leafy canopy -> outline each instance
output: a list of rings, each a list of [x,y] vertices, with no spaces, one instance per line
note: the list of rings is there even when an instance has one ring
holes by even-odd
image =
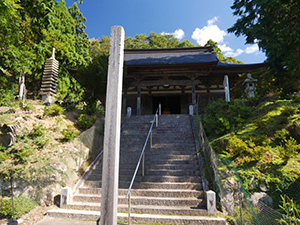
[[[258,43],[259,47],[265,52],[270,62],[272,62],[272,73],[268,74],[268,79],[274,86],[276,91],[280,91],[284,94],[293,92],[299,90],[300,66],[300,15],[300,2],[297,0],[263,0],[259,1],[255,0],[235,0],[232,6],[233,12],[238,18],[236,22],[228,31],[234,33],[238,36],[242,35],[246,37],[246,43]]]
[[[15,83],[20,73],[27,73],[27,89],[34,90],[38,85],[38,80],[40,80],[46,58],[50,56],[52,52],[52,48],[56,48],[56,58],[64,68],[87,65],[90,60],[88,49],[89,41],[88,37],[84,30],[85,26],[84,24],[86,20],[79,10],[76,1],[68,10],[64,0],[1,0],[0,7],[0,75],[11,75],[14,79]]]

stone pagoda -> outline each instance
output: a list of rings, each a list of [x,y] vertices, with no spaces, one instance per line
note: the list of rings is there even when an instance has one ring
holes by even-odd
[[[47,59],[46,59],[42,81],[41,85],[40,94],[42,95],[42,99],[45,105],[46,104],[53,104],[55,101],[57,95],[56,94],[56,87],[58,83],[57,79],[58,75],[59,62],[55,59],[55,48],[53,48],[53,52],[51,57]]]

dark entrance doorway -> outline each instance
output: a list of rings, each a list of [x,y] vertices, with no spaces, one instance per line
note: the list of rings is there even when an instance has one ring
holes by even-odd
[[[154,96],[153,99],[153,113],[155,113],[155,112],[158,107],[159,103],[161,103],[161,106],[162,114],[180,114],[181,112],[181,107],[180,96]]]

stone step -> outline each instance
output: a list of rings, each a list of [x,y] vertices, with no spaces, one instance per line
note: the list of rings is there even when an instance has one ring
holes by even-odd
[[[168,189],[170,190],[162,189],[132,189],[131,191],[131,195],[134,196],[138,196],[159,197],[190,197],[203,198],[203,191],[193,190],[174,190]],[[78,194],[84,195],[82,194],[95,195],[101,195],[102,188],[82,188],[84,187],[80,188],[79,187]],[[123,195],[123,196],[127,195],[128,189],[119,189],[118,192],[119,196]]]
[[[173,160],[177,161],[184,160],[192,161],[197,159],[196,155],[195,154],[185,155],[181,155],[163,154],[154,154],[153,152],[149,151],[145,151],[146,160],[156,161],[160,160],[159,161],[165,160],[168,161]],[[131,162],[136,164],[141,154],[141,152],[138,154],[133,154],[135,155],[130,154],[124,155],[126,154],[121,155],[120,158],[120,163],[125,162],[131,163]]]
[[[145,176],[199,176],[200,172],[195,168],[187,170],[182,170],[181,168],[173,169],[175,170],[163,169],[150,169],[146,167],[145,172]],[[120,169],[119,174],[119,175],[124,176],[133,176],[133,175],[135,171],[134,169],[129,170],[127,169]],[[96,177],[98,180],[100,174],[101,177],[102,173],[102,169],[98,169],[100,170],[93,170],[89,175],[89,177]],[[140,168],[137,173],[137,175],[141,176],[142,175],[142,171]]]
[[[156,214],[161,214],[194,215],[207,215],[207,210],[195,207],[183,206],[163,206],[143,205],[131,205],[131,213]],[[84,203],[74,202],[74,203],[67,205],[63,206],[63,209],[76,210],[96,211],[100,212],[101,210],[101,204],[99,203]],[[128,212],[128,204],[118,204],[118,212]]]
[[[220,217],[198,216],[192,216],[170,215],[165,215],[141,214],[131,213],[131,221],[135,223],[144,223],[175,224],[179,225],[184,224],[186,225],[191,224],[214,225],[225,225],[227,224],[225,219]],[[95,220],[99,220],[100,211],[94,211],[72,210],[61,209],[59,210],[49,210],[47,215],[51,217],[70,218],[74,219]],[[117,213],[117,220],[121,222],[126,222],[128,218],[128,213]]]
[[[185,197],[187,198],[171,197],[159,197],[137,196],[133,196],[132,194],[131,199],[131,204],[136,205],[148,205],[169,206],[190,206],[201,207],[204,203],[203,199],[199,199],[192,197],[193,198]],[[101,201],[101,196],[99,195],[89,195],[83,194],[85,195],[74,195],[73,198],[73,202],[94,203],[100,203]],[[118,199],[118,204],[126,204],[128,203],[128,199],[124,196],[119,196]]]
[[[195,165],[196,164],[148,164],[150,165],[146,165],[146,172],[148,169],[163,170],[176,170],[180,169],[185,170],[191,170],[198,169],[198,165],[196,168]]]
[[[200,183],[184,182],[179,183],[173,182],[160,182],[162,183],[154,182],[135,182],[133,185],[133,189],[172,189],[183,190],[181,189],[190,190],[202,190],[202,186]],[[88,187],[99,188],[101,187],[101,181],[86,180],[84,183],[84,187]],[[130,182],[119,181],[119,188],[129,188]]]
[[[187,165],[188,164],[196,166],[198,162],[195,160],[197,159],[193,160],[176,160],[168,159],[170,160],[158,159],[154,160],[150,159],[146,159],[148,160],[145,160],[145,164],[157,165],[161,164],[165,165],[166,164],[183,165]]]
[[[177,170],[171,170],[161,169],[163,170],[155,169],[146,169],[145,172],[145,176],[200,176],[200,172],[197,170],[181,170],[183,169]]]
[[[158,161],[164,160],[168,161],[173,160],[177,161],[180,160],[188,160],[190,161],[195,160],[197,159],[195,154],[193,155],[181,155],[163,154],[158,154],[160,155],[154,154],[150,151],[149,151],[145,153],[146,157],[146,158],[144,159],[153,161],[160,160]]]
[[[158,175],[154,176],[155,175],[151,176],[136,176],[135,181],[136,182],[201,182],[201,181],[200,177],[194,176],[162,176]],[[127,175],[119,175],[119,181],[125,182],[128,181],[130,182],[131,181],[133,176]],[[98,174],[93,174],[88,177],[88,180],[96,180],[94,181],[100,180],[98,181],[102,180],[102,174],[100,173]]]
[[[146,163],[145,166],[145,171],[148,172],[146,171],[150,169],[157,170],[194,170],[198,171],[198,167],[199,168],[197,164],[167,164],[169,163],[163,164],[165,163],[160,164],[156,164]],[[136,165],[134,164],[121,164],[120,167],[120,174],[122,174],[121,172],[122,170],[126,170],[134,172],[136,167]],[[91,173],[98,173],[102,174],[102,164],[101,166],[95,167]],[[141,166],[139,169],[139,173],[141,173]]]
[[[187,149],[193,149],[195,148],[195,144],[193,143],[184,143],[186,144],[180,143],[157,143],[153,142],[152,149],[154,148],[155,149],[163,149],[167,148],[168,149],[172,149],[181,151],[182,149],[186,150]]]

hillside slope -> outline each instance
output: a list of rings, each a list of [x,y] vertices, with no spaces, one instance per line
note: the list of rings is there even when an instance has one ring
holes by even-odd
[[[42,204],[51,205],[56,196],[60,194],[61,187],[66,186],[72,187],[79,179],[81,167],[88,165],[84,162],[89,159],[91,153],[87,147],[83,144],[78,136],[83,130],[78,127],[76,121],[83,110],[75,109],[68,111],[56,105],[53,107],[47,107],[38,101],[31,101],[26,103],[22,106],[18,104],[12,107],[0,107],[0,124],[2,128],[6,125],[15,125],[17,128],[17,137],[12,146],[8,148],[1,148],[0,155],[0,180],[3,184],[0,189],[1,196],[10,196],[9,180],[12,175],[16,184],[14,192],[16,196],[24,195],[37,201]],[[1,137],[5,134],[0,133]]]
[[[235,165],[244,183],[245,188],[251,193],[254,192],[266,191],[273,199],[273,206],[277,208],[281,200],[280,195],[286,195],[294,199],[299,205],[300,201],[300,157],[299,153],[300,149],[300,103],[299,99],[295,98],[292,100],[262,101],[259,105],[251,106],[251,102],[244,102],[240,100],[236,100],[229,103],[218,101],[209,106],[206,114],[202,115],[202,119],[206,130],[210,138],[214,150],[221,156],[232,161]]]

